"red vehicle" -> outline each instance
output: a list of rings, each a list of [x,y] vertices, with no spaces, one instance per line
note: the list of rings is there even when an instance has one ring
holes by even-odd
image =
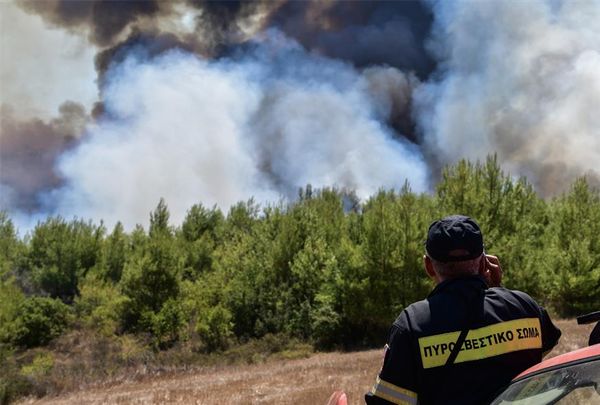
[[[544,361],[528,369],[515,378],[512,382],[492,403],[493,405],[508,404],[529,404],[533,405],[542,404],[600,404],[600,343],[595,345],[560,355]]]
[[[516,377],[511,383],[492,403],[493,405],[508,404],[529,404],[533,405],[542,404],[600,404],[600,311],[577,318],[579,324],[598,322],[590,336],[588,347],[566,353],[546,360],[526,370]]]

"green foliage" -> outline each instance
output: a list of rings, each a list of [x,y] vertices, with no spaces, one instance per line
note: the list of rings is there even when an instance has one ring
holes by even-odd
[[[273,241],[270,235],[272,231],[271,227],[276,225],[270,222],[258,224],[253,234],[238,233],[231,239],[225,241],[215,252],[215,274],[206,278],[213,286],[209,288],[214,292],[215,301],[209,303],[215,306],[220,300],[232,312],[235,335],[245,338],[262,336],[267,333],[276,331],[282,326],[282,315],[279,309],[283,307],[284,299],[287,293],[281,283],[281,273],[287,269],[279,269],[274,266],[274,260]]]
[[[182,282],[182,307],[184,318],[188,320],[188,336],[196,336],[201,340],[200,350],[205,351],[223,350],[228,347],[233,336],[233,325],[231,312],[221,303],[225,302],[223,289],[225,282],[221,274],[213,272],[205,274],[195,282],[187,281]]]
[[[153,328],[153,316],[159,313],[166,302],[171,299],[176,299],[179,293],[179,279],[181,264],[176,252],[174,242],[171,238],[160,235],[150,239],[144,247],[135,252],[126,264],[123,275],[119,284],[122,293],[128,301],[123,305],[122,324],[125,330],[152,332]]]
[[[425,196],[416,196],[406,185],[399,194],[393,191],[381,191],[364,205],[362,218],[358,268],[349,272],[346,287],[348,297],[345,301],[350,322],[358,329],[360,324],[369,326],[360,328],[367,333],[384,334],[390,324],[400,311],[412,302],[424,298],[430,289],[428,280],[422,268],[423,243],[428,225],[436,217],[431,213],[435,210]],[[375,336],[367,337],[372,340]]]
[[[169,236],[172,234],[172,230],[169,224],[169,219],[170,215],[166,204],[163,198],[161,198],[155,210],[150,213],[150,221],[149,234],[151,237],[156,236]]]
[[[132,239],[134,243],[134,248],[124,267],[123,274],[118,284],[124,299],[120,312],[122,328],[127,331],[151,333],[157,347],[165,347],[177,340],[180,327],[183,323],[180,306],[178,302],[183,262],[171,229],[168,225],[169,212],[162,198],[156,209],[150,216],[150,227],[149,238],[145,237],[142,230],[138,228]]]
[[[207,309],[201,313],[196,327],[196,331],[206,346],[207,351],[223,350],[227,348],[233,335],[232,328],[232,316],[228,309],[218,305]]]
[[[72,318],[71,309],[59,300],[46,297],[29,297],[21,302],[17,309],[15,318],[7,325],[7,329],[10,330],[9,342],[17,346],[29,348],[44,345],[60,335],[67,327]]]
[[[123,225],[119,222],[115,226],[112,233],[107,237],[104,246],[104,259],[105,277],[116,283],[120,280],[126,260],[128,251],[128,238],[124,231]]]
[[[0,342],[12,342],[14,333],[13,327],[14,327],[13,323],[19,314],[20,308],[25,298],[24,294],[12,280],[5,281],[0,281]]]
[[[66,302],[71,302],[78,293],[77,286],[79,278],[85,275],[98,262],[105,229],[102,225],[98,226],[79,220],[68,222],[59,217],[53,217],[42,223],[38,223],[33,232],[29,245],[27,266],[34,284],[40,292],[44,292],[55,298],[59,298]]]
[[[225,236],[230,237],[238,232],[251,233],[259,212],[259,206],[255,203],[253,199],[251,199],[245,202],[240,202],[231,207],[226,220],[226,229],[227,231]]]
[[[179,340],[180,332],[184,325],[183,313],[180,302],[174,299],[168,299],[162,306],[159,312],[153,315],[150,329],[154,338],[154,343],[157,348],[164,349],[169,347]]]
[[[569,193],[562,196],[555,201],[553,216],[554,220],[549,229],[549,236],[551,247],[548,261],[551,267],[557,275],[553,287],[551,297],[554,305],[565,315],[575,315],[587,312],[597,311],[600,305],[600,196],[598,191],[591,188],[585,178],[580,178],[573,185]]]
[[[315,296],[310,314],[310,324],[311,332],[310,336],[317,348],[330,348],[338,344],[341,336],[342,317],[337,308],[336,296],[325,293],[320,293]]]
[[[122,295],[117,286],[110,281],[106,281],[99,277],[89,273],[79,284],[80,295],[74,300],[74,308],[77,314],[79,321],[86,327],[100,332],[105,335],[111,335],[119,331],[120,313],[124,312],[124,307],[127,302],[126,296]]]
[[[208,271],[212,268],[214,250],[221,239],[224,225],[224,219],[221,211],[216,208],[209,210],[198,204],[193,206],[188,212],[181,228],[180,237],[185,259],[183,274],[184,278],[193,279],[197,277],[203,272]]]
[[[444,169],[434,195],[414,193],[407,182],[400,190],[381,190],[362,203],[348,190],[302,188],[297,202],[260,206],[251,200],[233,205],[225,216],[217,207],[192,206],[179,228],[169,223],[169,210],[163,198],[150,214],[148,232],[140,225],[128,231],[118,222],[108,236],[102,224],[51,217],[37,225],[30,235],[20,240],[8,215],[0,211],[0,343],[10,358],[13,349],[46,344],[72,325],[106,339],[137,339],[156,352],[182,343],[198,355],[209,356],[206,352],[234,353],[237,344],[279,344],[286,339],[296,342],[321,349],[382,343],[390,324],[403,308],[427,296],[433,285],[422,269],[423,244],[430,222],[445,215],[457,213],[473,216],[483,229],[487,252],[499,256],[504,272],[505,286],[524,290],[562,315],[573,315],[600,309],[600,194],[584,179],[576,180],[570,191],[548,202],[540,198],[526,178],[515,179],[501,169],[494,155],[481,162],[461,161]],[[15,366],[10,377],[17,387],[21,370]],[[0,394],[10,398],[9,386],[1,382]],[[77,322],[70,322],[72,311],[77,315]],[[31,367],[42,370],[42,360]],[[132,358],[144,357],[136,351]]]
[[[199,239],[208,233],[213,240],[217,240],[221,235],[224,220],[223,215],[220,210],[216,207],[210,210],[207,209],[200,204],[196,204],[188,211],[181,228],[181,234],[186,241],[192,242]]]
[[[24,249],[22,242],[18,239],[15,228],[7,213],[3,211],[0,211],[0,280],[6,280],[13,272],[18,260]]]
[[[43,352],[37,354],[33,359],[31,363],[23,366],[21,369],[21,374],[30,377],[40,377],[45,375],[49,373],[52,369],[54,365],[54,358],[52,354],[47,352]]]
[[[288,304],[290,311],[288,325],[289,331],[292,335],[307,339],[313,336],[313,326],[320,326],[321,334],[325,333],[327,328],[331,328],[335,325],[337,316],[333,318],[327,326],[321,316],[328,312],[332,312],[333,308],[329,305],[334,303],[328,301],[329,297],[322,293],[318,302],[317,297],[324,284],[332,278],[337,270],[337,263],[335,257],[323,239],[315,239],[308,237],[302,249],[295,256],[291,265],[291,280],[290,285],[291,289]],[[328,336],[319,336],[318,340],[326,340]]]

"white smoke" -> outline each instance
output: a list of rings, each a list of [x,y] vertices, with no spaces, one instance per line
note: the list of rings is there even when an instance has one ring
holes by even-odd
[[[20,9],[14,2],[0,1],[0,105],[7,104],[12,106],[18,118],[26,119],[34,117],[46,120],[54,118],[60,105],[69,100],[81,104],[89,111],[98,97],[98,90],[94,82],[96,77],[94,62],[95,47],[89,46],[84,38],[61,29],[48,27],[39,16],[33,16]]]
[[[414,94],[419,124],[423,134],[425,147],[443,164],[454,163],[458,158],[484,159],[487,154],[496,152],[506,168],[517,175],[526,175],[544,195],[556,194],[569,186],[575,176],[586,174],[598,177],[597,163],[600,159],[600,115],[597,111],[600,100],[600,1],[483,1],[433,2],[436,24],[431,47],[441,61],[438,79],[422,85]]]
[[[180,223],[188,209],[195,203],[216,204],[225,209],[232,204],[253,197],[259,201],[276,201],[282,197],[295,197],[298,188],[310,183],[315,187],[330,186],[346,187],[356,190],[359,196],[366,197],[382,188],[400,188],[407,178],[415,191],[424,191],[426,186],[426,166],[420,154],[413,146],[392,137],[392,130],[385,125],[386,95],[374,90],[373,79],[378,77],[377,68],[364,75],[347,64],[308,54],[296,44],[272,32],[253,51],[230,60],[209,61],[181,52],[172,52],[150,60],[134,53],[122,64],[111,69],[103,92],[107,117],[89,128],[83,144],[62,158],[59,168],[68,185],[47,197],[58,213],[103,220],[110,224],[119,220],[130,226],[147,221],[148,214],[163,196],[169,206],[173,223]],[[390,76],[389,69],[382,69],[380,73]],[[411,80],[400,81],[408,86]]]

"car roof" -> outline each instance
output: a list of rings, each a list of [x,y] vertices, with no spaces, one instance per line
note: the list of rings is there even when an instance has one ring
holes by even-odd
[[[529,376],[543,370],[560,366],[568,363],[572,363],[580,361],[586,361],[597,356],[600,361],[600,344],[596,344],[591,346],[576,350],[553,357],[543,361],[533,366],[519,374],[513,381],[525,377]]]

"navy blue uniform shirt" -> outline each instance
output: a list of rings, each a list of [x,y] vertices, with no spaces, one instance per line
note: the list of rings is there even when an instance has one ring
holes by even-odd
[[[490,401],[496,392],[522,371],[541,361],[544,354],[551,350],[557,343],[561,333],[553,324],[546,311],[525,293],[500,287],[488,288],[483,278],[479,276],[447,280],[439,284],[425,300],[412,304],[401,313],[391,328],[382,368],[372,389],[365,397],[367,404],[481,404]],[[468,332],[453,363],[445,365],[463,328]]]

